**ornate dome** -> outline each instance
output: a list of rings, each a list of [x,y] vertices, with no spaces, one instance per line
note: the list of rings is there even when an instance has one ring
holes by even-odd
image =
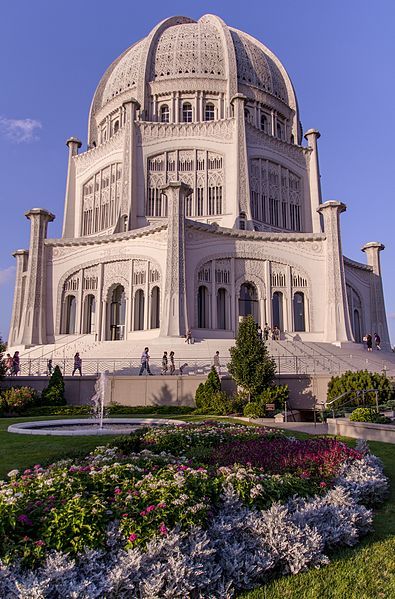
[[[177,91],[177,80],[194,80],[195,87],[202,81],[201,90],[205,89],[203,81],[211,82],[211,89],[217,80],[221,90],[227,89],[228,101],[238,92],[253,96],[260,93],[267,94],[274,97],[297,113],[297,103],[291,81],[283,65],[274,54],[259,41],[247,34],[227,26],[220,18],[213,15],[205,15],[197,21],[184,17],[172,17],[158,24],[149,35],[133,45],[111,64],[102,78],[96,91],[91,108],[91,118],[100,113],[101,119],[107,107],[111,110],[129,95],[136,98],[144,110],[148,105],[148,93],[158,93],[152,87],[162,82],[160,90]],[[114,102],[114,98],[119,98],[119,102]]]

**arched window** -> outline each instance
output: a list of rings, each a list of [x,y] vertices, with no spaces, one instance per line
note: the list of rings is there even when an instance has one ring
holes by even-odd
[[[76,297],[72,295],[68,295],[65,302],[64,307],[64,317],[63,334],[75,334],[76,314]]]
[[[150,328],[153,329],[159,328],[160,324],[160,290],[158,286],[156,286],[152,289],[151,298],[151,309],[150,324]]]
[[[294,330],[300,332],[305,331],[305,314],[304,297],[304,293],[298,292],[294,294],[293,302],[294,322]]]
[[[278,122],[277,121],[276,128],[276,134],[279,139],[283,139],[283,127],[282,123]]]
[[[162,105],[160,109],[160,121],[164,123],[168,123],[170,119],[170,115],[169,106],[165,104],[166,105]]]
[[[217,329],[227,330],[227,291],[223,288],[219,288],[217,295]]]
[[[119,129],[119,122],[117,119],[114,124],[113,129],[114,135]]]
[[[95,296],[91,294],[88,294],[85,299],[84,304],[84,311],[83,318],[84,316],[83,334],[95,333],[95,321],[96,303]]]
[[[256,286],[252,282],[247,282],[242,284],[240,288],[239,303],[239,316],[244,317],[250,315],[252,315],[257,323],[259,322],[258,297]]]
[[[126,300],[124,287],[121,285],[117,285],[113,290],[111,298],[111,302],[109,307],[110,327],[110,340],[123,340],[124,338],[125,319],[126,309]]]
[[[209,328],[209,297],[207,287],[201,285],[198,290],[198,328]]]
[[[188,122],[186,123],[192,122],[192,105],[188,102],[184,102],[182,108],[182,118],[183,122]]]
[[[266,132],[267,132],[268,128],[268,119],[266,114],[261,114],[260,125],[262,130]]]
[[[353,320],[353,328],[354,338],[356,343],[361,343],[362,340],[361,335],[361,323],[359,311],[358,309],[354,309]]]
[[[215,116],[215,109],[214,104],[210,103],[207,103],[205,107],[205,121],[210,121],[214,120]]]
[[[139,289],[135,294],[134,305],[134,330],[144,330],[144,321],[145,299],[143,290]]]
[[[277,326],[282,332],[283,328],[283,294],[277,291],[273,294],[272,303],[272,325],[273,327]]]

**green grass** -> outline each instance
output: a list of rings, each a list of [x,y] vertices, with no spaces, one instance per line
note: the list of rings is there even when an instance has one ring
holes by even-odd
[[[369,442],[370,450],[382,459],[387,476],[391,478],[391,493],[386,503],[376,511],[373,524],[374,532],[369,535],[358,545],[352,549],[337,550],[333,555],[329,555],[331,562],[328,566],[318,570],[311,570],[294,576],[279,578],[258,589],[241,595],[242,599],[395,599],[395,593],[395,445],[376,442]]]
[[[392,481],[391,494],[387,502],[375,513],[374,524],[374,532],[369,535],[355,548],[339,550],[330,555],[331,564],[319,570],[313,570],[294,576],[279,578],[254,591],[240,595],[245,599],[395,599],[395,446],[377,442],[369,442],[372,452],[383,460],[386,473]],[[0,478],[6,477],[7,472],[15,468],[24,469],[37,463],[46,464],[63,457],[91,451],[95,447],[106,442],[109,437],[68,437],[34,436],[11,434],[7,432],[7,428],[11,423],[38,419],[25,417],[14,419],[0,419]],[[209,418],[186,416],[182,420],[200,420]],[[289,433],[301,438],[308,438],[306,434]],[[355,442],[347,439],[351,445]]]

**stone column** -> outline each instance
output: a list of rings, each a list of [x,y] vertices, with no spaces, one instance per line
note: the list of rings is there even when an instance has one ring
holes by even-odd
[[[185,335],[188,321],[186,288],[185,265],[185,199],[193,192],[190,187],[179,181],[174,181],[162,187],[163,193],[167,196],[168,206],[168,226],[165,289],[161,321],[161,335],[178,337]]]
[[[246,213],[246,229],[253,229],[250,202],[250,196],[247,149],[246,139],[245,120],[244,110],[246,98],[243,94],[237,94],[232,98],[231,103],[233,104],[236,123],[236,133],[234,138],[236,159],[235,173],[236,191],[236,202],[233,209],[235,220],[238,222],[240,212]]]
[[[381,242],[369,242],[364,245],[362,250],[366,255],[368,265],[372,268],[370,290],[370,313],[371,331],[368,331],[373,335],[377,332],[381,338],[382,346],[389,349],[390,347],[390,341],[386,315],[383,289],[381,273],[380,252],[386,248]],[[367,331],[363,331],[364,335]]]
[[[333,199],[322,204],[318,209],[323,216],[326,239],[325,245],[326,249],[325,283],[326,287],[325,307],[324,340],[331,343],[352,341],[353,337],[351,329],[345,285],[344,267],[341,243],[340,228],[340,214],[346,210],[346,205]]]
[[[73,238],[79,235],[80,232],[75,230],[76,210],[75,212],[76,190],[75,171],[74,158],[78,153],[79,148],[81,148],[82,144],[80,140],[74,137],[70,137],[66,142],[69,150],[68,161],[68,167],[66,184],[65,203],[62,236],[64,238]]]
[[[8,346],[11,347],[19,344],[19,337],[20,325],[23,307],[24,293],[24,285],[25,283],[23,274],[26,270],[28,261],[28,250],[24,250],[20,249],[13,253],[13,255],[16,259],[16,272],[13,304],[9,335],[8,340]]]
[[[144,206],[137,206],[136,180],[135,171],[135,155],[136,151],[135,128],[134,124],[137,119],[137,112],[140,108],[139,103],[133,98],[123,103],[125,110],[125,126],[124,149],[124,158],[122,179],[120,217],[128,216],[128,230],[137,228],[137,214],[144,214]],[[141,201],[144,202],[143,196]]]
[[[306,132],[304,136],[311,151],[310,153],[309,170],[309,182],[311,206],[311,216],[313,233],[322,233],[322,228],[320,216],[317,211],[322,201],[319,164],[318,155],[318,146],[317,141],[320,136],[319,130],[311,129]]]
[[[46,259],[44,241],[47,234],[47,225],[54,220],[55,216],[46,210],[41,208],[35,208],[24,214],[30,221],[30,239],[28,264],[26,277],[25,298],[21,327],[21,343],[28,346],[46,343],[46,296],[47,292],[46,285]]]

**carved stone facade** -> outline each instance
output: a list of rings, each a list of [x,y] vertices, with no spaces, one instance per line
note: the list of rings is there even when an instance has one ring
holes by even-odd
[[[190,328],[195,337],[235,337],[240,317],[251,313],[259,325],[279,326],[284,335],[296,335],[305,340],[339,343],[359,340],[367,331],[380,333],[384,347],[388,340],[379,258],[382,245],[376,242],[363,246],[368,260],[367,266],[342,257],[339,216],[345,205],[333,201],[322,204],[318,155],[318,130],[306,131],[307,146],[303,146],[296,94],[284,66],[270,50],[252,36],[228,26],[217,16],[207,15],[196,21],[187,17],[172,17],[158,24],[146,37],[129,47],[105,72],[94,95],[89,116],[88,149],[80,153],[81,141],[70,137],[62,239],[46,239],[47,224],[55,217],[48,211],[34,208],[27,215],[31,223],[30,250],[18,250],[15,294],[9,342],[14,346],[45,345],[67,336],[94,335],[97,342],[182,335]]]

